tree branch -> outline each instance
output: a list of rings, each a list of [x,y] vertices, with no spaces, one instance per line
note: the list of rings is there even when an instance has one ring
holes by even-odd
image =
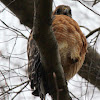
[[[96,12],[87,6],[79,0],[75,0],[79,2],[88,9],[97,15],[100,16],[100,14]]]
[[[87,38],[95,33],[95,32],[100,31],[100,27],[96,29],[95,29],[89,33],[86,37]]]
[[[35,40],[37,44],[40,51],[40,55],[42,64],[44,68],[47,73],[48,79],[48,85],[50,89],[50,91],[49,92],[53,99],[54,100],[70,100],[70,97],[68,93],[69,93],[66,85],[66,81],[64,76],[64,72],[61,64],[60,57],[58,50],[58,47],[56,39],[53,33],[51,25],[52,25],[52,21],[51,17],[52,11],[52,0],[34,0],[34,20],[33,33],[32,33]]]
[[[5,4],[5,6],[7,6],[20,20],[21,24],[23,24],[29,27],[30,28],[32,28],[33,20],[33,11],[34,7],[33,0],[0,0],[1,2]]]
[[[88,53],[86,54],[86,58],[83,66],[80,70],[78,74],[83,78],[84,78],[89,82],[95,86],[100,90],[100,55],[96,52],[98,51],[94,50],[91,46],[89,49],[88,47]]]

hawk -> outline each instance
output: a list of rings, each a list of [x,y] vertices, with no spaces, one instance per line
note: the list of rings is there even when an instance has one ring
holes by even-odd
[[[84,61],[87,49],[87,43],[86,38],[80,29],[79,26],[75,20],[73,19],[72,18],[71,10],[69,6],[61,5],[57,7],[56,8],[52,14],[52,27],[53,33],[54,33],[58,43],[58,47],[61,59],[62,66],[64,70],[66,80],[70,80],[79,70],[81,68]],[[43,72],[39,50],[33,38],[32,34],[30,34],[28,41],[27,51],[28,53],[28,68],[29,78],[31,81],[31,88],[34,89],[33,94],[33,95],[37,95],[41,94],[39,92],[40,87],[39,86],[41,75],[43,78]],[[48,88],[47,86],[46,88]]]

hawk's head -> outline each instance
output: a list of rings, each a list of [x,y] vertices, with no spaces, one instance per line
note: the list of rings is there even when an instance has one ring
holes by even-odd
[[[58,8],[57,6],[53,13],[53,15],[66,15],[70,17],[72,17],[71,10],[72,9],[68,6],[63,5],[59,5]]]

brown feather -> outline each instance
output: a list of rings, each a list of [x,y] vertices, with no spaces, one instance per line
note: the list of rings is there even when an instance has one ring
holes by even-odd
[[[87,44],[85,36],[84,36],[79,27],[76,21],[69,17],[65,15],[55,15],[55,17],[52,24],[52,28],[58,42],[58,45],[61,58],[61,62],[65,73],[67,75],[65,75],[67,80],[68,80],[74,76],[79,70],[81,68],[84,61],[87,48]],[[75,61],[77,62],[74,62]]]

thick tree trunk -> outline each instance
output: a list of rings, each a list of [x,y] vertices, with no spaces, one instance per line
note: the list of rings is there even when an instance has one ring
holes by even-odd
[[[93,48],[90,48],[88,51],[87,56],[86,54],[86,59],[83,66],[79,72],[79,75],[84,78],[88,81],[94,85],[99,89],[100,89],[100,56],[96,51],[95,52]],[[9,5],[8,4],[12,1],[14,0],[1,0],[1,2],[5,4],[19,19],[21,23],[29,27],[30,28],[32,28],[33,24],[32,26],[33,22],[33,8],[34,10],[33,4],[33,0],[16,0]]]

